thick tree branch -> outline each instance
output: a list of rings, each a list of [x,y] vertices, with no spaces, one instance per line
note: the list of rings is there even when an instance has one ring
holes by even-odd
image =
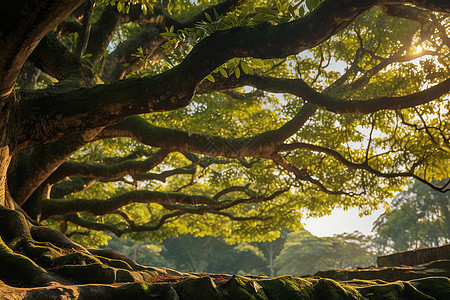
[[[54,215],[61,215],[79,212],[88,212],[97,215],[102,215],[114,212],[114,211],[123,206],[133,203],[155,203],[163,205],[169,205],[173,203],[178,203],[184,205],[208,205],[212,207],[219,205],[219,203],[213,199],[205,196],[188,195],[179,193],[148,191],[133,191],[117,196],[111,198],[107,200],[93,199],[74,199],[68,200],[48,199],[42,201],[42,219],[44,219]]]
[[[275,26],[266,25],[238,28],[214,33],[197,44],[181,64],[162,74],[152,77],[125,80],[107,85],[100,85],[92,88],[73,91],[69,93],[47,94],[43,97],[28,97],[21,102],[20,111],[23,120],[18,147],[23,148],[34,146],[76,131],[115,123],[127,116],[147,112],[169,110],[185,106],[189,103],[197,86],[209,73],[229,59],[235,57],[279,58],[294,54],[319,44],[349,24],[352,20],[377,3],[367,0],[352,1],[336,0],[326,1],[313,12],[301,19]],[[29,132],[28,128],[37,128],[33,132]]]
[[[60,199],[72,193],[83,191],[91,186],[95,183],[95,179],[89,178],[84,178],[77,176],[72,176],[67,180],[59,182],[52,187],[50,194],[50,198]]]
[[[102,15],[96,25],[99,29],[94,33],[95,37],[91,41],[89,45],[88,52],[93,52],[92,61],[98,61],[108,45],[112,35],[110,34],[105,34],[105,30],[110,33],[115,30],[119,24],[130,22],[136,22],[144,25],[144,30],[136,36],[132,36],[127,40],[119,45],[107,58],[106,67],[102,77],[106,82],[122,79],[127,73],[141,69],[143,65],[137,57],[131,56],[136,52],[138,47],[142,48],[143,54],[147,56],[155,52],[165,40],[159,33],[164,32],[166,28],[173,26],[175,32],[180,29],[189,28],[193,27],[196,23],[202,20],[206,20],[205,11],[215,20],[214,10],[219,14],[221,14],[234,9],[243,0],[226,0],[217,5],[212,6],[192,17],[185,20],[178,20],[169,15],[167,11],[156,5],[153,10],[153,14],[143,15],[140,5],[135,5],[131,7],[129,14],[119,14],[115,8],[106,7]],[[157,55],[158,59],[162,55]]]
[[[134,160],[128,160],[116,163],[117,164],[88,163],[69,161],[62,164],[52,175],[49,179],[50,183],[54,183],[68,176],[79,176],[105,182],[118,180],[124,176],[129,175],[133,176],[139,174],[145,173],[146,171],[150,170],[162,162],[170,152],[165,150],[158,150],[156,153],[147,159],[142,161]]]
[[[13,196],[16,202],[21,206],[29,197],[59,166],[65,162],[67,158],[77,150],[92,140],[101,129],[99,128],[67,136],[55,142],[36,147],[18,154],[18,160],[16,168],[8,175],[10,183],[16,192]]]
[[[91,29],[92,19],[94,7],[94,0],[85,0],[85,10],[83,16],[83,21],[81,29],[75,50],[74,49],[74,54],[76,58],[81,59],[82,57],[85,53],[89,39],[89,37]]]
[[[44,0],[40,1],[24,0],[20,1],[12,0],[5,0],[2,4],[0,10],[1,19],[0,24],[0,63],[0,78],[2,78],[0,85],[0,99],[7,97],[10,93],[21,69],[31,53],[43,37],[60,23],[76,8],[84,1],[82,0]],[[26,18],[23,16],[26,12]]]
[[[315,111],[315,106],[306,103],[300,110],[294,118],[286,123],[278,129],[265,132],[248,138],[230,139],[220,137],[197,134],[193,134],[177,130],[154,126],[143,119],[139,117],[131,117],[117,125],[106,128],[96,137],[100,139],[115,137],[130,137],[150,146],[158,147],[172,151],[185,152],[193,152],[213,156],[222,156],[232,158],[255,157],[270,157],[274,151],[275,147],[299,130],[306,122]]]
[[[134,180],[140,181],[147,180],[157,180],[162,182],[166,182],[166,179],[171,176],[177,175],[190,174],[190,175],[195,174],[195,169],[194,165],[188,165],[190,166],[183,167],[161,172],[162,173],[151,173],[137,174],[132,176]]]
[[[125,233],[138,232],[150,231],[154,231],[159,230],[162,226],[168,222],[173,218],[183,215],[185,213],[179,212],[174,212],[167,214],[163,215],[157,223],[153,225],[149,224],[139,225],[134,224],[134,222],[128,222],[132,220],[128,220],[127,223],[129,223],[129,227],[124,229],[120,229],[115,225],[112,224],[98,223],[86,220],[80,217],[79,214],[73,214],[64,216],[64,219],[82,227],[89,229],[100,231],[108,231],[113,233],[119,237]],[[123,217],[123,213],[119,215]]]
[[[226,79],[218,77],[214,84],[205,84],[199,88],[198,93],[204,93],[224,87],[231,88],[248,85],[263,90],[276,93],[289,93],[297,96],[308,102],[318,106],[329,111],[340,114],[367,114],[383,110],[394,110],[413,107],[418,105],[425,104],[449,93],[450,89],[450,79],[447,79],[440,83],[432,87],[419,92],[404,96],[396,97],[383,97],[365,100],[352,100],[340,99],[323,93],[319,93],[309,86],[301,79],[289,79],[270,77],[263,77],[255,75],[242,75],[239,79],[231,78]]]
[[[44,199],[42,202],[42,220],[57,215],[63,215],[72,214],[80,212],[87,212],[96,215],[102,215],[114,213],[120,208],[132,203],[154,203],[162,205],[166,209],[179,211],[187,213],[203,214],[204,213],[224,210],[240,204],[262,202],[271,200],[285,192],[287,190],[282,190],[265,197],[255,195],[249,198],[240,198],[232,200],[219,200],[220,195],[216,198],[198,195],[189,195],[180,193],[149,191],[134,191],[110,198],[106,200],[94,199],[71,199],[67,200],[53,199]]]
[[[91,68],[81,62],[80,58],[77,57],[64,46],[61,42],[57,40],[53,33],[48,33],[41,41],[30,56],[28,61],[47,74],[61,81],[66,79],[70,79],[78,81],[86,86],[91,86],[97,82]]]

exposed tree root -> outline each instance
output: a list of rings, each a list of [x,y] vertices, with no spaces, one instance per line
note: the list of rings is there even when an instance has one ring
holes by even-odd
[[[288,276],[273,278],[257,276],[239,276],[181,273],[170,269],[145,267],[113,250],[87,249],[71,241],[60,233],[47,228],[31,224],[21,212],[0,207],[0,299],[116,299],[303,299],[373,299],[380,299],[388,296],[392,299],[446,299],[450,294],[450,279],[443,277],[428,278],[392,283],[356,280],[339,283],[330,279],[305,279]]]
[[[62,234],[47,227],[32,225],[21,212],[0,207],[0,266],[0,279],[9,285],[30,287],[47,286],[53,283],[65,284],[70,283],[108,283],[127,282],[150,281],[156,276],[167,274],[164,269],[148,268],[142,266],[114,251],[100,250],[87,250],[82,246],[71,241]]]

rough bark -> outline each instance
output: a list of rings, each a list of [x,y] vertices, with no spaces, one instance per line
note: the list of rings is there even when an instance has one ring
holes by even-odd
[[[31,0],[25,1],[18,1],[8,0],[0,7],[0,15],[2,15],[0,26],[1,33],[0,38],[0,55],[2,58],[0,61],[0,78],[2,78],[0,85],[0,99],[9,95],[22,67],[36,46],[45,35],[60,23],[76,8],[82,3],[82,0],[74,1],[69,0],[61,1],[46,0],[42,1]],[[28,16],[25,18],[20,15],[25,12]]]

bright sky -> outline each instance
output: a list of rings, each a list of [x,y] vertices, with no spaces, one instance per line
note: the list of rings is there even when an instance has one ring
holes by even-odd
[[[321,237],[327,236],[331,236],[335,234],[340,234],[345,232],[350,233],[357,230],[367,235],[371,233],[372,225],[375,220],[386,210],[382,209],[373,211],[371,215],[362,217],[359,217],[357,208],[353,208],[346,211],[339,209],[334,210],[331,215],[319,218],[311,218],[304,221],[305,229],[309,231],[314,235]]]

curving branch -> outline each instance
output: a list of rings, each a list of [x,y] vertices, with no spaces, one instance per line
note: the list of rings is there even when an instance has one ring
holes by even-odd
[[[112,224],[100,223],[95,222],[84,219],[77,214],[66,215],[63,217],[65,221],[69,221],[76,225],[81,226],[85,228],[100,231],[108,231],[113,233],[119,237],[124,234],[134,232],[154,231],[158,230],[165,224],[171,221],[171,219],[178,217],[185,213],[179,212],[175,212],[163,215],[157,223],[153,225],[151,224],[136,225],[125,213],[125,215],[121,212],[115,212],[122,216],[127,222],[129,226],[127,228],[123,229],[118,228],[118,226]],[[75,234],[84,234],[77,231],[75,232],[68,233],[68,236]]]
[[[72,199],[68,200],[48,199],[42,201],[42,219],[44,219],[54,215],[60,215],[69,214],[77,212],[88,212],[97,215],[102,215],[111,213],[124,206],[133,203],[156,203],[162,205],[169,205],[173,203],[178,203],[182,205],[206,205],[217,208],[220,203],[209,197],[198,195],[188,195],[179,193],[150,191],[133,191],[107,199],[109,200],[91,199]]]
[[[323,192],[329,195],[338,195],[336,196],[342,195],[353,196],[354,194],[343,191],[335,190],[331,190],[326,187],[322,182],[314,178],[304,169],[300,169],[290,163],[283,158],[279,155],[275,155],[271,158],[275,163],[282,167],[286,170],[291,172],[295,175],[297,180],[305,181],[311,183],[319,188]]]
[[[157,180],[162,182],[166,182],[166,179],[171,176],[178,175],[190,174],[191,175],[195,174],[195,167],[192,163],[191,165],[180,168],[177,168],[159,173],[151,173],[137,174],[132,176],[134,180],[140,181],[149,180]]]
[[[132,159],[119,162],[114,164],[92,163],[88,163],[69,161],[64,163],[53,173],[49,179],[49,183],[55,183],[68,176],[79,176],[105,182],[118,180],[124,176],[129,175],[141,174],[155,167],[163,161],[171,151],[159,150],[147,159],[140,161]]]
[[[254,75],[242,75],[239,79],[233,78],[224,78],[217,74],[216,82],[212,84],[207,83],[199,87],[198,93],[206,93],[221,88],[233,88],[248,85],[252,86],[261,90],[277,93],[287,93],[295,95],[310,103],[332,112],[340,114],[367,114],[383,110],[395,110],[413,107],[418,105],[425,104],[431,101],[436,100],[450,92],[450,79],[447,79],[434,86],[419,92],[404,96],[396,97],[383,97],[365,100],[352,100],[340,99],[326,94],[318,92],[301,79],[290,79],[270,77],[265,77]]]
[[[298,143],[284,144],[277,149],[281,152],[286,151],[291,151],[301,149],[311,150],[311,151],[323,153],[330,156],[334,158],[341,163],[346,166],[353,169],[357,169],[366,171],[379,177],[389,178],[402,177],[410,177],[415,179],[429,186],[435,190],[443,192],[447,191],[446,190],[446,185],[438,186],[420,177],[414,173],[415,169],[423,162],[423,159],[416,162],[410,167],[408,172],[399,172],[385,173],[375,169],[369,164],[371,158],[367,158],[367,159],[360,163],[356,163],[351,161],[347,159],[341,154],[338,151],[324,147],[310,144],[297,142]],[[304,174],[297,171],[299,174],[299,178]],[[288,166],[291,168],[294,166]]]
[[[50,198],[62,198],[69,194],[82,191],[90,187],[94,184],[96,180],[91,178],[84,178],[77,176],[72,176],[67,180],[59,182],[52,187],[50,194]]]
[[[422,30],[421,39],[425,39],[432,34],[435,29],[439,30],[440,36],[445,45],[450,48],[450,39],[447,34],[444,26],[439,22],[434,14],[428,11],[419,8],[406,5],[380,5],[380,7],[384,13],[390,16],[398,17],[413,20],[421,24]]]
[[[83,16],[82,26],[80,31],[75,50],[74,49],[74,54],[76,58],[81,59],[82,57],[85,53],[89,39],[90,32],[91,30],[92,20],[94,8],[94,0],[86,0],[84,4],[85,8]]]
[[[157,55],[155,52],[162,44],[166,40],[160,35],[160,31],[152,25],[146,25],[141,32],[129,38],[117,46],[113,52],[106,57],[105,66],[102,75],[102,79],[106,82],[110,82],[123,79],[127,73],[143,69],[146,66],[140,59],[142,58],[132,55],[136,53],[138,48],[141,48],[144,55],[147,56],[152,55],[151,60],[158,60],[163,56],[160,51]]]
[[[69,199],[65,200],[55,199],[44,199],[42,202],[42,211],[41,220],[60,215],[69,215],[80,212],[87,212],[96,215],[102,215],[114,213],[120,208],[132,203],[155,203],[160,205],[169,210],[175,210],[187,213],[201,214],[216,211],[223,211],[239,204],[256,203],[272,200],[286,191],[286,189],[274,193],[266,197],[255,195],[248,198],[241,198],[230,200],[220,200],[220,195],[216,198],[199,195],[189,195],[180,193],[168,192],[146,191],[131,191],[105,200],[95,199]]]
[[[38,146],[21,153],[17,156],[16,168],[8,176],[9,183],[15,192],[13,196],[16,202],[20,205],[26,202],[33,192],[47,180],[49,176],[77,150],[92,140],[103,128],[99,128],[67,136],[55,142]],[[65,177],[64,175],[61,179]]]
[[[96,138],[101,139],[115,137],[130,137],[147,145],[180,152],[193,152],[213,156],[222,156],[230,158],[242,158],[246,157],[267,158],[271,156],[277,146],[300,129],[313,114],[317,108],[313,105],[305,104],[299,111],[296,116],[278,129],[269,131],[247,138],[242,138],[232,139],[206,135],[185,132],[173,129],[158,127],[151,124],[139,117],[130,117],[121,123],[104,129]]]

